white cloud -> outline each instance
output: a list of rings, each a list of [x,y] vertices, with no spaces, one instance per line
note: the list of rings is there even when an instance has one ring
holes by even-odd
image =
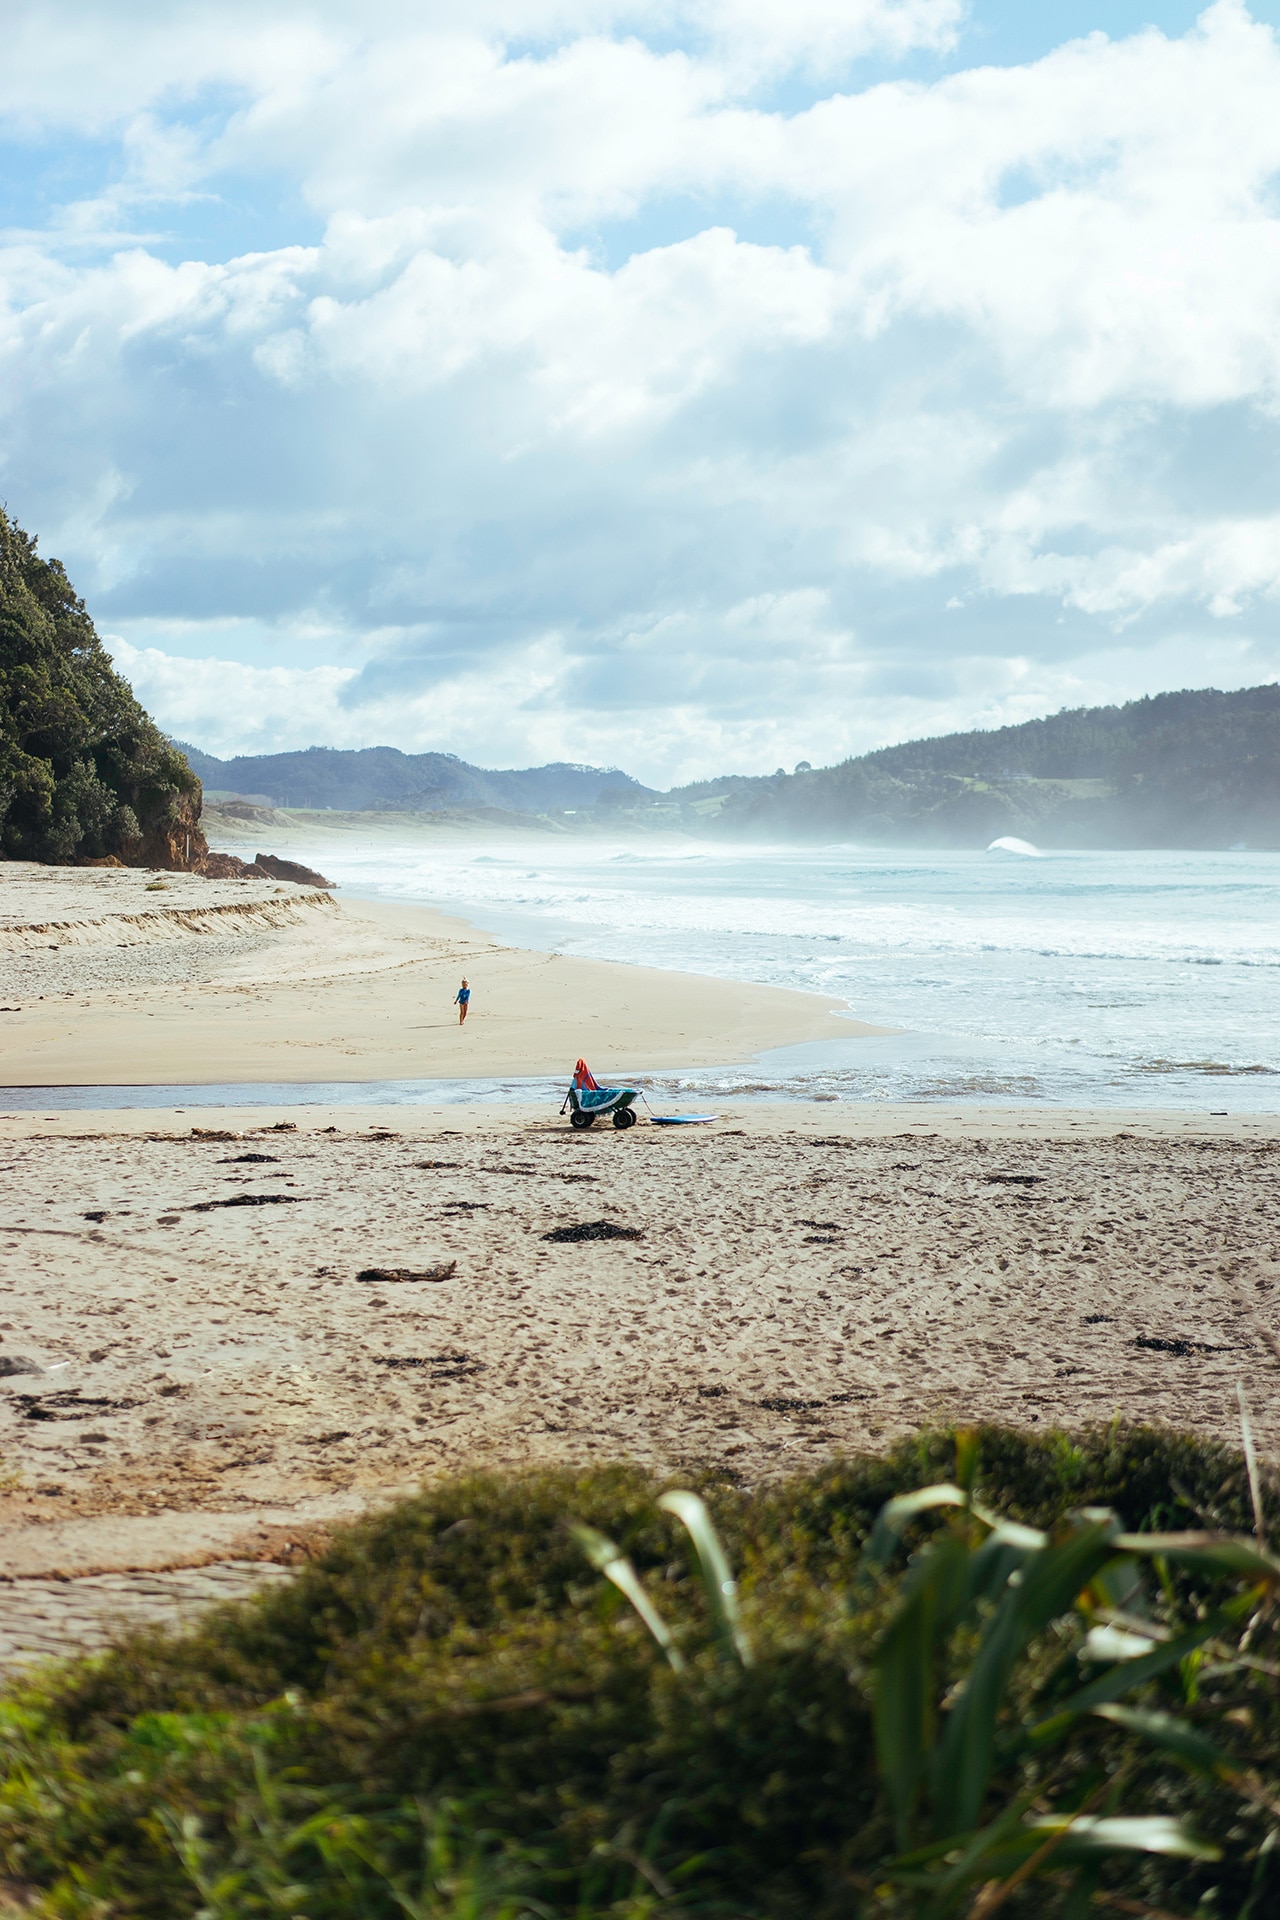
[[[159,102],[189,98],[214,85],[239,88],[250,101],[268,101],[280,112],[313,97],[327,82],[362,65],[416,86],[424,76],[413,55],[432,47],[448,73],[481,69],[484,48],[542,49],[585,42],[687,44],[754,78],[799,66],[824,71],[870,51],[900,54],[916,48],[951,45],[966,10],[962,0],[790,0],[784,8],[771,0],[472,0],[462,16],[451,0],[364,0],[357,10],[346,0],[265,5],[256,0],[190,0],[179,9],[164,0],[13,0],[6,18],[6,60],[0,71],[0,111],[25,128],[71,127],[95,133],[118,125]]]
[[[12,237],[0,258],[0,492],[67,562],[164,724],[210,748],[374,739],[526,761],[544,754],[616,759],[651,778],[825,756],[1107,685],[1096,666],[1125,634],[1117,691],[1274,672],[1280,372],[1280,49],[1237,0],[1217,0],[1189,35],[1083,39],[1028,66],[976,68],[860,88],[852,59],[949,45],[963,17],[954,0],[718,0],[407,5],[61,5],[22,6],[0,83],[0,120],[34,155],[92,134],[116,159],[102,176]],[[202,220],[236,230],[278,201],[265,244],[200,239]],[[784,111],[770,90],[801,76],[808,93]]]
[[[341,715],[340,697],[357,670],[328,665],[311,668],[260,667],[207,655],[193,660],[172,656],[157,648],[139,648],[114,635],[106,641],[117,669],[128,678],[140,698],[174,737],[192,741],[215,755],[272,750],[283,730],[294,744],[329,743],[335,718]],[[373,744],[362,737],[332,741],[336,745]]]

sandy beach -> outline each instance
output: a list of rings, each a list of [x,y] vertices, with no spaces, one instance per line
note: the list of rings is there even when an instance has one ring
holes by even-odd
[[[663,1471],[710,1463],[749,1480],[803,1466],[836,1449],[878,1444],[924,1420],[981,1419],[1069,1425],[1121,1416],[1233,1437],[1242,1379],[1267,1446],[1280,1446],[1280,1267],[1275,1240],[1280,1123],[912,1109],[743,1107],[704,1131],[571,1132],[552,1112],[516,1109],[300,1110],[281,1123],[259,1109],[219,1114],[8,1116],[0,1122],[3,1559],[18,1573],[160,1565],[279,1547],[301,1531],[432,1474],[477,1465],[630,1457]]]
[[[471,1076],[568,1074],[580,1053],[605,1072],[744,1062],[764,1048],[881,1030],[847,1017],[841,1002],[814,995],[508,948],[464,922],[418,907],[353,900],[297,884],[119,870],[82,870],[0,862],[0,1086],[331,1082]],[[463,972],[472,980],[472,1012],[462,1032],[450,1002]]]
[[[751,1482],[889,1440],[926,1420],[1074,1426],[1120,1416],[1235,1439],[1242,1381],[1264,1446],[1280,1451],[1279,1119],[906,1105],[720,1102],[708,1129],[572,1132],[553,1104],[19,1112],[0,1114],[0,1561],[0,1661],[91,1642],[116,1619],[180,1612],[296,1557],[326,1527],[433,1475],[478,1466],[630,1458],[663,1473],[711,1466]],[[815,996],[517,951],[425,909],[372,906],[292,883],[9,866],[0,866],[0,1038],[7,1084],[296,1082],[563,1073],[581,1051],[604,1071],[743,1061],[767,1045],[869,1031]],[[448,1003],[462,970],[476,985],[476,1012],[461,1035]]]

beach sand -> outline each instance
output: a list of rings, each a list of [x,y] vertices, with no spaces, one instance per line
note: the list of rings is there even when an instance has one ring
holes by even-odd
[[[49,868],[0,861],[0,1086],[225,1084],[235,1082],[320,1082],[568,1074],[580,1053],[606,1073],[743,1062],[768,1047],[883,1031],[843,1015],[843,1002],[803,993],[509,948],[463,922],[419,907],[351,900],[296,884],[120,870]],[[470,1017],[461,1032],[451,1001],[464,972],[474,989]]]
[[[444,1471],[629,1457],[665,1474],[714,1465],[749,1481],[804,1468],[837,1450],[880,1446],[922,1421],[993,1420],[1048,1428],[1123,1417],[1237,1437],[1236,1381],[1244,1381],[1264,1446],[1280,1448],[1280,1265],[1276,1247],[1280,1122],[876,1107],[743,1106],[707,1129],[571,1132],[551,1108],[297,1110],[281,1123],[260,1109],[214,1114],[7,1115],[0,1119],[0,1353],[1,1559],[25,1575],[274,1555],[315,1527]],[[548,1241],[556,1229],[602,1222],[636,1237]],[[370,1281],[362,1272],[450,1268],[444,1278]]]
[[[553,1105],[0,1112],[0,1583],[0,1664],[98,1642],[114,1621],[170,1616],[273,1575],[335,1523],[446,1471],[625,1458],[667,1475],[712,1466],[749,1482],[806,1468],[841,1450],[883,1446],[923,1421],[993,1420],[1046,1429],[1126,1417],[1235,1440],[1243,1381],[1264,1447],[1280,1451],[1280,1253],[1276,1241],[1280,1120],[721,1100],[713,1128],[571,1131]],[[0,1081],[13,1085],[221,1083],[565,1074],[581,1052],[603,1073],[744,1061],[767,1046],[870,1031],[811,996],[516,951],[425,909],[370,906],[280,882],[18,867],[0,865]],[[477,995],[462,1033],[448,1002],[464,969]]]

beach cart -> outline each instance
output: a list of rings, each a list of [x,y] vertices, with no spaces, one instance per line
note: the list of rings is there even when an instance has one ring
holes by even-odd
[[[639,1089],[627,1087],[600,1087],[583,1059],[579,1059],[561,1112],[569,1111],[570,1125],[577,1130],[591,1127],[597,1118],[609,1116],[615,1128],[623,1130],[635,1124],[637,1117],[633,1104],[639,1096]]]

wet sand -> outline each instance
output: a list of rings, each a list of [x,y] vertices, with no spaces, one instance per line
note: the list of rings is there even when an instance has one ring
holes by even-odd
[[[349,900],[303,885],[122,870],[80,870],[0,862],[0,1086],[360,1082],[372,1080],[568,1074],[581,1053],[607,1074],[744,1062],[768,1048],[883,1031],[845,1016],[842,1002],[821,996],[509,948],[463,922],[421,907]],[[470,1017],[460,1030],[452,999],[464,972],[474,989]]]

